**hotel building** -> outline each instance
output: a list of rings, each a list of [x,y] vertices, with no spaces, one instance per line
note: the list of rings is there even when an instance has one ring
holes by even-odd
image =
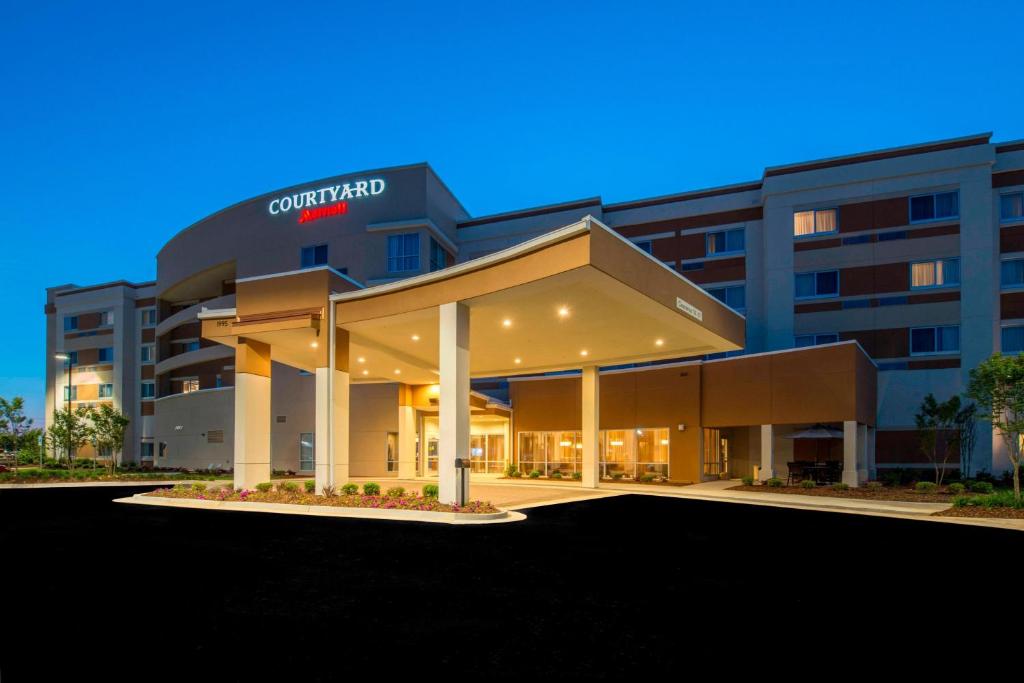
[[[913,416],[927,392],[942,400],[964,390],[970,369],[997,351],[1011,354],[1024,349],[1024,142],[993,143],[985,134],[764,169],[756,181],[611,204],[596,197],[488,216],[471,216],[426,163],[348,174],[271,192],[230,206],[180,231],[157,254],[157,281],[47,289],[47,406],[110,401],[133,419],[124,459],[154,466],[235,469],[238,484],[259,482],[270,469],[314,473],[322,483],[349,476],[402,477],[447,473],[462,453],[476,472],[500,472],[506,464],[581,477],[587,486],[604,477],[660,476],[689,481],[721,476],[785,474],[787,461],[832,459],[844,463],[843,479],[854,485],[886,468],[922,466]],[[971,464],[974,470],[1002,471],[1007,463],[998,437],[982,424]],[[786,437],[820,423],[844,436],[824,443]]]

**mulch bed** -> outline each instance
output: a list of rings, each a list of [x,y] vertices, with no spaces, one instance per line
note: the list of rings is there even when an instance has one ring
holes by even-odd
[[[952,507],[946,510],[934,513],[933,516],[963,517],[966,518],[991,518],[1024,519],[1024,509],[1000,507],[965,506],[963,507]]]
[[[809,489],[800,487],[789,486],[779,487],[771,487],[764,485],[756,485],[752,486],[740,485],[728,488],[728,490],[775,494],[787,494],[882,501],[945,503],[951,504],[953,495],[945,492],[920,493],[911,489],[875,488],[860,487],[843,490],[835,490],[828,486],[821,486]]]

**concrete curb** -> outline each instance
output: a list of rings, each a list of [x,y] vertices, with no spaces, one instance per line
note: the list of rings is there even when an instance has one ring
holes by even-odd
[[[384,509],[254,502],[204,500],[180,498],[165,498],[140,494],[113,500],[120,503],[166,507],[253,512],[329,517],[436,523],[455,525],[476,525],[514,522],[526,519],[526,514],[505,510],[494,513],[463,513],[408,510],[388,510]]]
[[[169,485],[199,483],[213,484],[218,481],[229,482],[231,480],[187,480],[183,479],[169,480],[155,480],[92,481],[80,482],[60,482],[0,484],[0,490],[27,489],[109,487],[140,486],[165,486]]]

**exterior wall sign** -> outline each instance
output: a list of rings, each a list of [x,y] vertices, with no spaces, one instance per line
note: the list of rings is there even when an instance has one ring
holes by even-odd
[[[355,198],[373,196],[383,193],[386,187],[385,181],[379,177],[368,180],[364,180],[325,187],[318,189],[291,194],[271,200],[268,205],[268,211],[272,216],[296,210],[303,210],[298,221],[302,223],[328,216],[347,213],[347,201]]]
[[[676,300],[676,305],[678,309],[696,319],[703,322],[703,315],[702,310],[698,308],[681,298],[677,297]]]

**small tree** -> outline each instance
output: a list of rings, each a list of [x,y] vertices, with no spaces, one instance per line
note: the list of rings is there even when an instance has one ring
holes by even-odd
[[[930,392],[925,397],[915,418],[921,441],[921,450],[932,464],[935,471],[935,483],[941,486],[949,459],[955,447],[959,453],[958,435],[954,429],[957,417],[961,409],[960,397],[955,395],[945,402],[938,402]],[[940,435],[945,437],[943,447],[939,448]]]
[[[24,437],[32,428],[33,420],[24,414],[24,398],[17,396],[10,400],[0,397],[0,445],[3,449],[17,451],[23,446]]]
[[[961,473],[962,478],[969,479],[972,474],[973,451],[976,443],[977,433],[977,406],[973,403],[969,403],[960,410],[956,417],[956,427],[958,435],[958,441],[960,449]]]
[[[1001,436],[1006,446],[1008,456],[1013,467],[1014,496],[1019,500],[1021,496],[1020,483],[1021,437],[1024,432],[1024,355],[1006,356],[997,353],[971,370],[967,395],[979,405],[979,417],[990,420]]]
[[[73,453],[90,442],[91,427],[89,423],[90,411],[87,407],[80,406],[74,409],[63,409],[54,411],[54,419],[48,430],[54,449],[62,449],[67,459],[69,468],[73,469]]]
[[[130,422],[129,418],[108,404],[102,404],[97,408],[90,410],[91,427],[90,438],[98,454],[104,450],[110,450],[110,472],[112,476],[116,470],[117,462],[117,456],[122,452],[124,443],[126,430]]]

